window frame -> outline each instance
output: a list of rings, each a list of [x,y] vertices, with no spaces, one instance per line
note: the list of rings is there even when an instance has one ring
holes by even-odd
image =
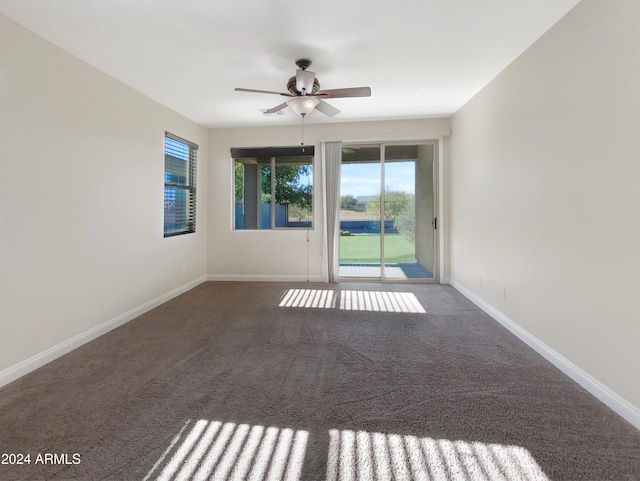
[[[163,232],[165,238],[188,234],[196,232],[196,209],[197,187],[197,157],[198,145],[169,132],[165,132],[164,139],[164,155],[165,159],[164,170],[164,197]],[[174,218],[173,222],[168,222],[167,217],[168,211],[167,206],[168,204],[167,195],[168,190],[174,189],[174,210],[176,205],[175,198],[175,194],[178,190],[182,190],[186,192],[186,204],[185,209],[180,211],[184,220],[180,223],[185,227],[178,229],[174,228],[178,223]],[[168,161],[169,156],[187,162],[184,182],[180,182],[175,179],[169,179],[168,175],[171,171]],[[179,143],[188,149],[187,159],[169,155],[167,147],[167,141]]]

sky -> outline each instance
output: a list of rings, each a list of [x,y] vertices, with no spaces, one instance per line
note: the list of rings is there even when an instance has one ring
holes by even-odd
[[[355,197],[376,195],[380,195],[380,164],[374,163],[342,164],[341,169],[341,195],[351,195]],[[391,162],[385,164],[385,185],[395,191],[402,191],[409,194],[415,194],[415,162]]]

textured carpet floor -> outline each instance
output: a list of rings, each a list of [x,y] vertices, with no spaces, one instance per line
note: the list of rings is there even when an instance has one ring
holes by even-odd
[[[202,285],[28,375],[0,390],[0,453],[30,454],[30,464],[0,464],[0,480],[50,480],[235,479],[364,480],[385,479],[464,480],[640,480],[640,433],[497,324],[449,286],[393,284],[306,284],[211,282]]]

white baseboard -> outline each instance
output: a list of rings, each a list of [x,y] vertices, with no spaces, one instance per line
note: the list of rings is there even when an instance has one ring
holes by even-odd
[[[453,279],[449,279],[449,283],[462,294],[533,349],[615,412],[635,427],[640,431],[640,409],[623,398],[596,379],[531,334],[512,320],[462,285]]]
[[[250,274],[209,274],[206,280],[213,281],[244,281],[251,282],[249,281],[264,282],[323,282],[321,274],[307,277],[306,275],[272,275]]]
[[[206,276],[202,276],[194,280],[113,318],[101,324],[18,363],[0,372],[0,387],[8,384],[44,365],[94,339],[122,325],[206,281]]]

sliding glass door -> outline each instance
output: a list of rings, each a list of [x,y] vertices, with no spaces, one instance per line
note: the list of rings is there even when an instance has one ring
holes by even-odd
[[[436,263],[436,224],[434,160],[435,143],[405,145],[401,144],[353,145],[343,145],[343,154],[341,180],[340,249],[340,276],[344,278],[364,278],[394,280],[433,280]]]

